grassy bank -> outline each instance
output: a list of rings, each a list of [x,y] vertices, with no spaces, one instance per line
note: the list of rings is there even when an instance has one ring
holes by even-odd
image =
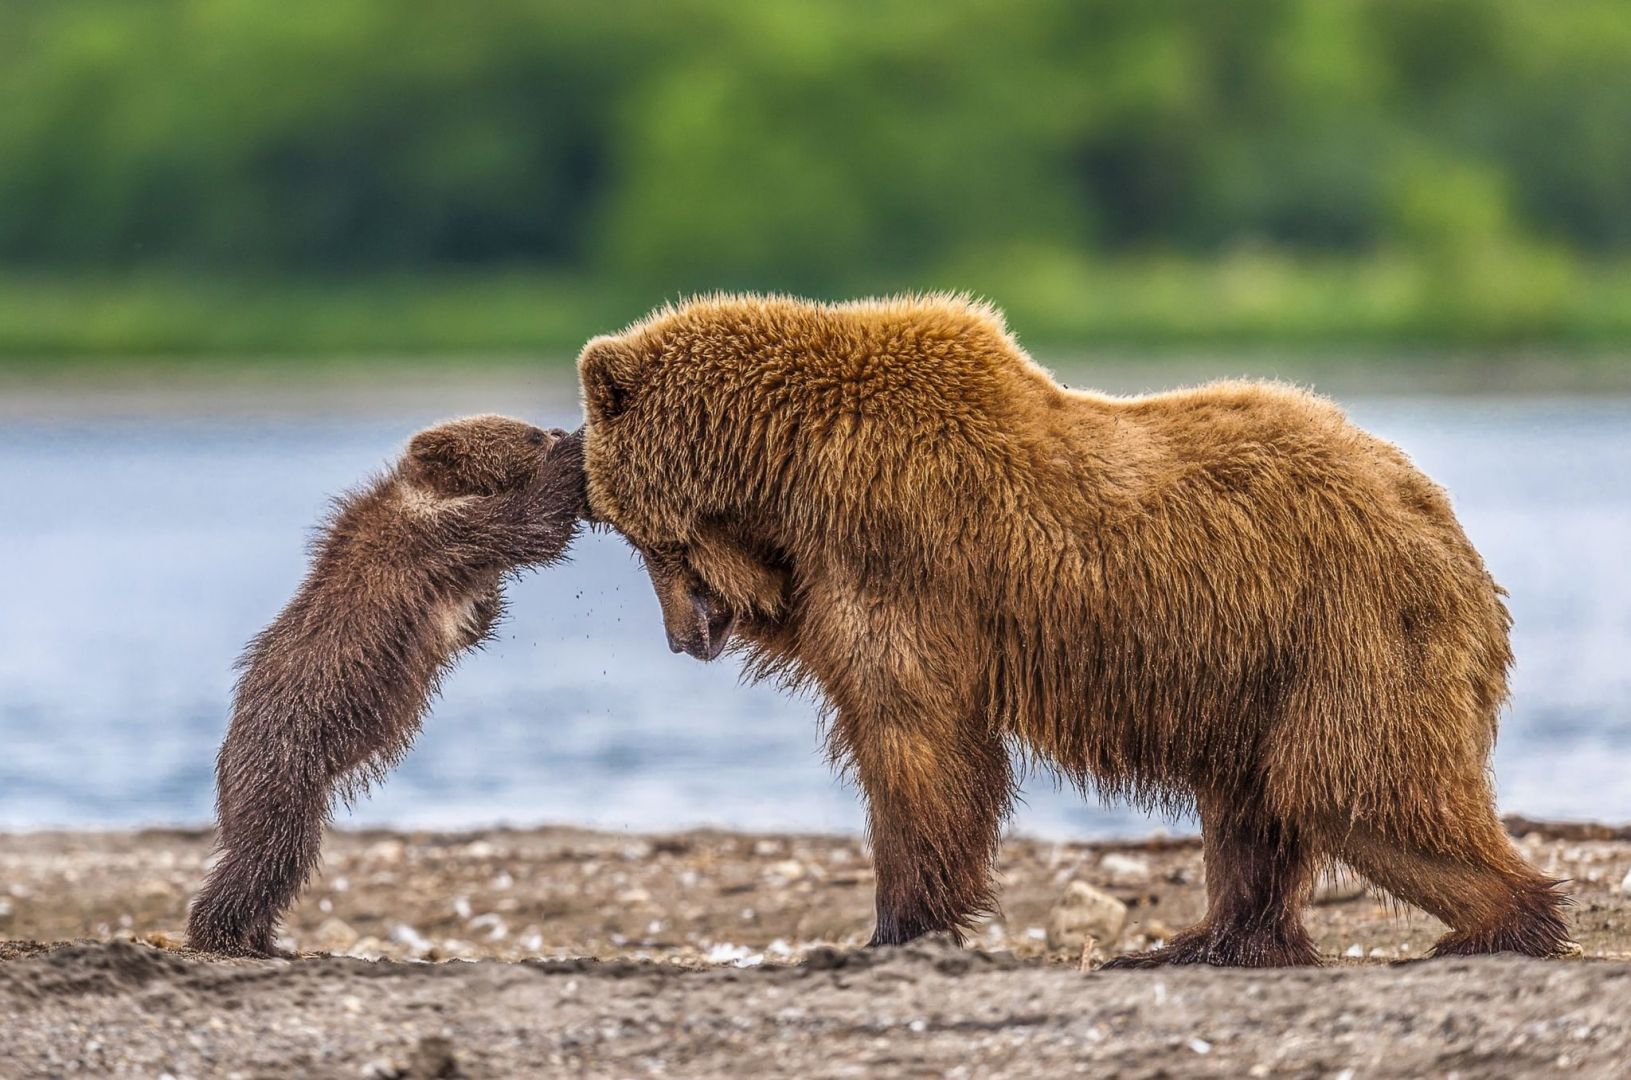
[[[1294,351],[1314,362],[1344,363],[1357,352],[1409,355],[1430,366],[1440,354],[1539,352],[1571,366],[1623,365],[1631,349],[1631,263],[1586,267],[1534,257],[1493,257],[1441,266],[1385,258],[1312,262],[1255,252],[1215,261],[1153,258],[1107,263],[1015,257],[917,286],[974,288],[1004,306],[1023,341],[1040,354]],[[297,367],[378,357],[570,358],[587,336],[620,326],[665,298],[603,289],[584,279],[520,271],[321,280],[237,279],[150,274],[99,278],[0,273],[0,366],[14,372],[143,363],[215,365],[220,357],[252,357]],[[886,292],[902,284],[882,281],[868,292]]]
[[[362,280],[211,279],[152,275],[114,279],[0,275],[0,364],[15,371],[160,361],[182,366],[214,365],[222,357],[252,358],[303,367],[349,358],[480,356],[487,360],[516,354],[570,356],[593,330],[618,325],[639,312],[579,284],[534,274],[490,273],[455,277],[379,277]]]

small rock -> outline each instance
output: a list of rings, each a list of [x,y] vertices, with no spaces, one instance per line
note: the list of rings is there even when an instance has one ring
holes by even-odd
[[[728,943],[715,943],[704,957],[705,962],[712,964],[728,964],[734,966],[755,966],[762,963],[764,958],[762,953],[756,954],[745,946]]]
[[[448,1038],[437,1036],[428,1036],[420,1039],[409,1063],[407,1075],[417,1080],[451,1080],[461,1075],[453,1050],[452,1042]]]
[[[396,863],[402,861],[405,850],[405,846],[401,840],[390,839],[373,844],[366,851],[366,856],[373,860],[388,863]]]
[[[393,943],[403,947],[416,954],[422,954],[428,952],[433,947],[433,943],[424,937],[414,928],[406,924],[396,924],[389,933],[389,940]]]
[[[334,916],[323,921],[316,930],[311,942],[316,949],[332,952],[343,952],[358,943],[359,933],[347,923]]]
[[[487,929],[488,933],[488,941],[494,941],[502,940],[508,936],[508,927],[502,917],[495,913],[487,913],[470,919],[468,925],[471,930]]]
[[[344,951],[344,955],[359,959],[370,960],[378,960],[384,958],[383,944],[377,937],[367,936],[360,939]]]
[[[1091,939],[1107,950],[1118,940],[1126,924],[1128,908],[1121,901],[1081,881],[1069,883],[1061,898],[1049,913],[1045,935],[1049,950],[1078,954]]]
[[[453,959],[477,959],[476,952],[470,943],[454,938],[448,938],[439,943],[434,943],[427,953],[423,953],[423,958],[434,961],[439,961]]]
[[[1631,870],[1628,870],[1625,876],[1619,884],[1619,891],[1623,894],[1631,895]]]
[[[804,876],[805,869],[802,863],[793,859],[785,859],[772,864],[768,869],[769,874],[789,880],[796,880]]]
[[[1145,859],[1116,852],[1108,852],[1100,858],[1098,868],[1113,885],[1133,885],[1144,884],[1150,881],[1152,874],[1149,862]]]
[[[651,904],[652,897],[648,890],[640,887],[632,887],[618,893],[615,898],[618,903],[628,906],[642,906]]]

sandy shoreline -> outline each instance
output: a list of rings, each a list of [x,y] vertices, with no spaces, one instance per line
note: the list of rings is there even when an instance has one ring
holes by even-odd
[[[1308,919],[1329,966],[1312,972],[1082,972],[1080,952],[1050,951],[1044,927],[1067,884],[1083,881],[1128,905],[1127,930],[1092,957],[1145,945],[1197,917],[1204,901],[1199,848],[1188,839],[1094,845],[1010,839],[1001,855],[1001,913],[979,929],[968,952],[937,942],[881,954],[856,952],[871,925],[871,864],[855,838],[696,832],[654,837],[556,828],[449,833],[366,831],[331,834],[323,874],[290,917],[286,945],[304,955],[293,962],[212,961],[179,947],[186,902],[201,875],[210,837],[204,831],[56,832],[0,835],[0,991],[9,999],[4,1076],[48,1076],[128,1070],[137,1075],[472,1075],[1044,1075],[1090,1065],[1141,1075],[1399,1075],[1426,1073],[1611,1075],[1631,1057],[1631,839],[1621,831],[1518,825],[1521,847],[1540,867],[1572,881],[1572,923],[1585,960],[1541,962],[1504,958],[1397,965],[1421,954],[1441,928],[1422,913],[1400,912],[1342,881],[1326,885]]]

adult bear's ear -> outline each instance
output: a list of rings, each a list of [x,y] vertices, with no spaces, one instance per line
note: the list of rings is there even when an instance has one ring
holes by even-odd
[[[582,351],[578,363],[586,410],[591,422],[604,422],[615,418],[629,408],[641,371],[640,357],[635,348],[622,338],[611,336],[602,336],[591,340]]]

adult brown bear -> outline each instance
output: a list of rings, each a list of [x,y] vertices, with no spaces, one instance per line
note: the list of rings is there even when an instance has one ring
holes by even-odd
[[[1567,945],[1558,886],[1525,864],[1498,823],[1487,769],[1510,661],[1507,609],[1442,493],[1395,448],[1351,425],[1334,404],[1291,387],[1234,382],[1126,400],[1061,388],[1020,349],[993,308],[939,295],[825,305],[778,297],[719,296],[663,309],[619,334],[592,340],[581,355],[591,509],[644,553],[673,647],[710,660],[737,637],[754,673],[816,686],[830,710],[831,751],[865,791],[877,878],[875,945],[964,928],[995,904],[989,870],[1015,785],[1012,756],[1046,763],[1083,788],[1169,811],[1198,810],[1204,836],[1209,908],[1205,921],[1130,963],[1302,964],[1319,962],[1299,915],[1315,868],[1336,859],[1451,926],[1435,952],[1556,954]]]

